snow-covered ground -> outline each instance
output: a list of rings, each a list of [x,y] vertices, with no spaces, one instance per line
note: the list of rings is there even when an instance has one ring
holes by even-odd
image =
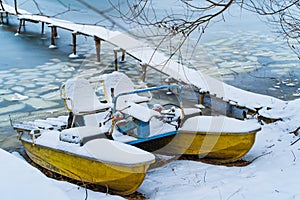
[[[33,167],[28,163],[17,153],[13,153],[11,154],[1,149],[0,150],[0,175],[1,179],[0,184],[0,199],[7,200],[26,200],[30,199],[35,200],[54,200],[52,199],[61,200],[74,200],[85,199],[87,195],[89,200],[98,199],[124,199],[121,197],[108,195],[91,191],[88,191],[87,194],[85,189],[72,184],[67,182],[63,182],[55,180],[48,178],[41,172],[37,169]]]
[[[147,198],[152,199],[181,199],[185,198],[192,199],[300,199],[300,191],[298,191],[300,158],[300,142],[293,143],[299,138],[290,132],[300,126],[300,99],[288,102],[284,108],[275,108],[271,111],[284,119],[271,124],[266,124],[262,125],[262,130],[257,134],[256,141],[251,150],[243,159],[249,161],[253,161],[249,165],[242,167],[232,167],[212,165],[195,161],[181,160],[171,162],[164,166],[149,171],[143,183],[137,191],[141,193]],[[10,154],[0,149],[0,175],[1,179],[0,186],[0,194],[1,199],[71,199],[78,200],[85,199],[87,193],[88,200],[99,199],[120,199],[123,197],[108,195],[103,193],[90,191],[72,184],[55,180],[48,178],[43,174],[20,158],[19,154],[14,153]]]

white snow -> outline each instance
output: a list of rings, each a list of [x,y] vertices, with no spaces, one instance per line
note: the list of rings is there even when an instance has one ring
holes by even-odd
[[[210,132],[219,133],[223,132],[230,133],[248,133],[260,129],[260,127],[257,122],[256,120],[251,120],[243,121],[223,116],[194,116],[196,117],[189,118],[184,122],[182,127],[179,129],[183,131],[194,132]]]
[[[1,149],[0,150],[0,174],[1,180],[0,184],[1,196],[0,194],[1,199],[9,199],[13,200],[22,199],[42,199],[46,200],[55,199],[65,200],[70,199],[67,194],[57,187],[55,185],[53,181],[49,179],[43,174],[35,168],[31,166],[26,162],[17,158]]]
[[[150,121],[151,118],[156,116],[160,116],[160,113],[152,109],[150,109],[145,106],[139,104],[131,103],[127,106],[129,107],[123,111],[125,113],[131,116],[144,122],[146,122]]]
[[[80,57],[76,54],[73,53],[69,55],[69,58],[76,58]]]
[[[49,45],[49,47],[47,48],[52,49],[56,49],[58,47],[55,45]]]
[[[105,139],[97,139],[87,142],[84,146],[84,147],[91,155],[97,159],[111,163],[126,165],[132,166],[137,165],[141,163],[152,163],[155,159],[154,155],[153,154],[137,148],[123,143],[111,140]],[[99,147],[101,147],[101,151],[99,151]]]
[[[48,178],[41,172],[37,169],[28,164],[24,159],[20,159],[20,155],[15,156],[1,149],[0,150],[0,175],[1,179],[0,184],[0,198],[10,200],[25,200],[29,199],[34,200],[51,200],[55,199],[60,200],[78,200],[85,199],[87,191],[88,200],[109,199],[123,199],[122,197],[105,194],[91,191],[92,190],[85,190],[85,189],[67,182],[58,181]]]

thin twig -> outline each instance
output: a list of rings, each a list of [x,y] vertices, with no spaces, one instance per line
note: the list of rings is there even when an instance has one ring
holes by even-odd
[[[291,150],[292,153],[294,158],[293,161],[294,163],[296,161],[296,157],[293,151]]]
[[[272,151],[271,151],[267,153],[265,153],[256,157],[252,160],[251,159],[251,163],[255,161],[257,159],[261,157],[272,153]]]
[[[299,137],[297,140],[291,143],[291,146],[298,142],[300,139]]]
[[[299,129],[300,131],[300,127],[299,127],[293,131],[289,132],[289,133],[293,134],[292,133],[297,136],[298,134]]]
[[[85,188],[85,193],[86,195],[85,200],[89,199],[88,198],[88,192],[86,186]]]

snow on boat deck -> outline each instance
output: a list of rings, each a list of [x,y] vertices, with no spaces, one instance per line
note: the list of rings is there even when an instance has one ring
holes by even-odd
[[[236,105],[244,107],[254,111],[258,108],[271,108],[282,107],[284,101],[266,95],[262,95],[242,90],[224,83],[201,72],[187,67],[171,59],[166,55],[154,49],[147,44],[119,31],[111,31],[101,26],[77,24],[70,21],[62,20],[39,15],[31,14],[24,10],[18,10],[19,14],[17,15],[20,20],[29,20],[46,23],[50,26],[58,27],[70,31],[77,34],[81,34],[93,37],[97,37],[122,49],[129,55],[140,61],[143,64],[163,73],[168,76],[182,83],[195,86],[200,92],[209,92],[209,94],[214,95],[226,102],[236,102]],[[3,4],[7,12],[11,14],[16,15],[15,9],[7,4]]]

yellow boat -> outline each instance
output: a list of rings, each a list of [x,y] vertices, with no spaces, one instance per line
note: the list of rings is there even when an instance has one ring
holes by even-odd
[[[70,143],[59,140],[59,132],[55,131],[42,131],[40,134],[39,131],[24,132],[19,129],[20,138],[27,154],[33,162],[47,169],[70,178],[87,183],[95,184],[106,187],[107,189],[119,194],[126,195],[135,192],[143,181],[147,170],[152,163],[154,163],[155,159],[154,155],[139,149],[135,147],[118,142],[102,138],[89,141],[82,146],[79,144]],[[79,128],[72,128],[77,132]],[[80,127],[79,131],[81,131],[85,128]]]
[[[254,143],[256,134],[261,128],[256,122],[246,121],[242,121],[235,119],[222,116],[198,116],[187,119],[179,129],[179,133],[175,136],[169,144],[159,151],[170,154],[199,156],[199,158],[209,159],[209,161],[216,163],[223,163],[234,162],[242,157],[250,150]]]

